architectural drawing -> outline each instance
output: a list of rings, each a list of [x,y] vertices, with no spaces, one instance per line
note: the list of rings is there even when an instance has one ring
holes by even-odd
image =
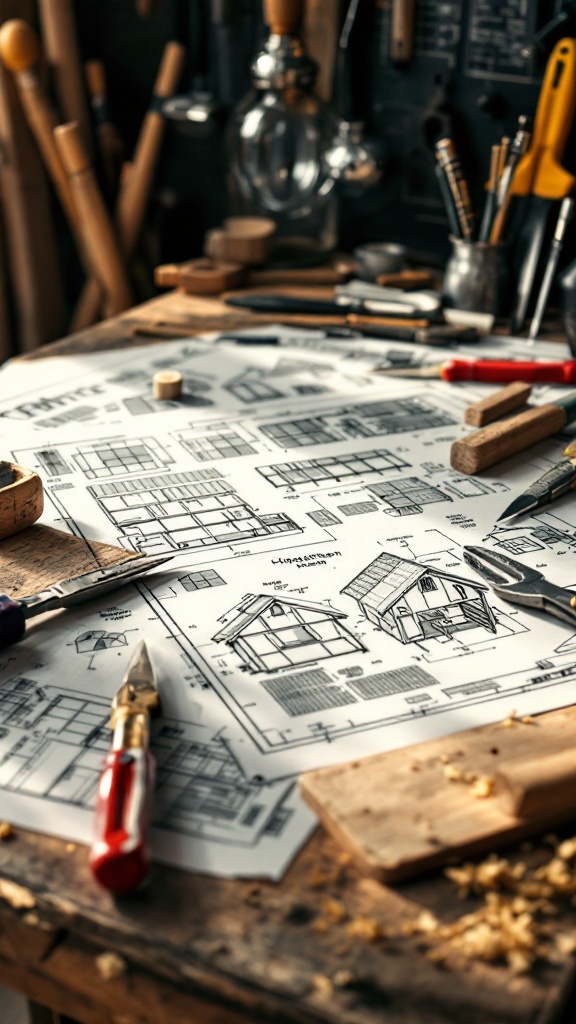
[[[225,641],[242,660],[243,667],[249,672],[271,672],[284,668],[289,668],[365,649],[361,642],[348,631],[342,622],[346,615],[325,605],[266,595],[248,594],[241,603],[221,618],[222,627],[213,638],[216,642]]]
[[[342,523],[342,520],[337,517],[336,515],[329,511],[320,509],[321,510],[306,513],[309,518],[319,525],[326,527]]]
[[[245,439],[238,431],[229,429],[215,432],[207,435],[197,436],[191,431],[180,432],[176,436],[186,451],[194,457],[197,461],[206,462],[238,457],[246,455],[255,454],[256,448]]]
[[[226,581],[213,569],[206,569],[192,572],[178,578],[178,581],[186,591],[194,591],[224,585]]]
[[[431,566],[419,564],[384,552],[376,558],[341,591],[354,598],[368,619],[404,644],[436,637],[446,637],[481,626],[492,633],[496,632],[496,619],[486,599],[487,586]]]
[[[401,516],[417,514],[423,511],[422,505],[440,501],[451,502],[452,498],[444,494],[440,489],[414,477],[405,477],[400,479],[367,485],[367,490],[378,498],[387,506],[385,510],[388,515]]]
[[[152,845],[157,845],[162,833],[175,833],[201,841],[256,849],[263,834],[280,839],[289,826],[295,810],[287,799],[293,786],[290,782],[268,785],[262,779],[248,778],[224,742],[209,729],[190,722],[162,718],[154,725],[151,746],[157,762]],[[84,693],[58,690],[51,686],[42,689],[32,678],[17,676],[0,686],[0,747],[1,751],[0,784],[5,796],[18,794],[20,798],[40,798],[55,806],[66,805],[92,813],[100,771],[110,744],[109,703]]]
[[[78,653],[95,653],[96,651],[125,646],[128,642],[125,633],[111,632],[104,630],[90,630],[84,632],[77,637],[75,641],[75,646]]]
[[[226,389],[240,401],[247,403],[255,403],[284,398],[286,393],[281,391],[269,381],[267,373],[253,368],[249,368],[225,384]]]
[[[72,471],[59,452],[56,448],[49,448],[34,452],[43,471],[50,477],[57,477],[71,473]]]
[[[73,456],[75,462],[88,479],[99,479],[111,476],[123,476],[160,469],[175,461],[154,438],[145,438],[140,442],[129,441],[113,438],[108,441],[87,445],[81,445]]]
[[[281,533],[301,532],[296,523],[285,513],[257,514],[215,469],[195,472],[174,473],[91,486],[88,490],[104,513],[121,532],[120,541],[134,550],[143,550],[151,553],[190,549],[257,539]]]
[[[455,421],[452,416],[440,409],[431,402],[422,398],[407,398],[354,404],[339,410],[321,415],[261,426],[262,433],[284,449],[327,443],[347,438],[371,437],[381,435],[391,435],[408,431],[429,430],[440,426],[453,425]]]
[[[365,502],[359,502],[338,506],[339,511],[345,516],[364,514],[374,512],[378,510],[378,506],[376,503],[364,501]]]
[[[397,455],[384,449],[376,449],[335,456],[329,456],[313,459],[259,467],[258,472],[270,483],[276,487],[288,486],[293,487],[318,486],[324,483],[332,484],[341,480],[368,475],[375,473],[381,474],[389,470],[407,468],[409,464]]]

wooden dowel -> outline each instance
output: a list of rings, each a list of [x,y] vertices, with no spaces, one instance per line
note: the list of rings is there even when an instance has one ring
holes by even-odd
[[[185,52],[183,47],[174,41],[166,45],[154,87],[152,104],[145,116],[139,135],[125,187],[122,188],[116,213],[116,219],[122,250],[127,257],[132,255],[143,224],[154,174],[165,130],[165,121],[161,113],[157,108],[158,102],[171,96],[174,92],[181,74]]]
[[[85,251],[80,223],[70,183],[54,138],[54,130],[58,124],[57,115],[42,88],[36,68],[40,57],[40,41],[29,24],[21,19],[12,19],[4,23],[0,31],[0,57],[7,68],[12,72],[27,121],[36,141],[51,180],[54,186],[78,249],[79,255],[87,276],[91,276],[92,272],[88,256]]]
[[[518,380],[498,390],[486,398],[469,406],[465,411],[464,420],[468,425],[480,427],[492,422],[519,408],[526,403],[531,393],[531,385]]]
[[[73,123],[56,127],[54,135],[60,155],[68,175],[81,222],[85,248],[90,254],[90,261],[108,300],[108,315],[117,315],[132,304],[132,294],[112,224],[94,174],[81,140],[78,126]]]
[[[450,463],[453,469],[466,474],[473,474],[498,463],[511,456],[562,430],[566,423],[566,414],[563,408],[557,405],[549,404],[528,410],[504,421],[493,423],[451,444]]]
[[[61,112],[65,121],[78,123],[85,150],[91,161],[93,154],[93,150],[90,119],[78,43],[74,11],[72,0],[38,0],[45,55],[53,78]]]
[[[571,808],[576,812],[576,748],[573,748],[529,760],[519,760],[503,766],[495,777],[495,794],[501,807],[509,814],[519,817],[537,817],[560,813]]]
[[[11,75],[0,64],[0,148],[3,156],[0,162],[0,184],[6,233],[10,283],[14,301],[14,320],[19,349],[29,351],[57,338],[64,330],[64,305],[57,247],[47,180],[34,143],[24,119]]]
[[[408,62],[412,57],[414,41],[414,0],[392,0],[391,36],[390,41],[390,54],[393,61],[400,63]]]
[[[158,101],[173,94],[179,79],[184,58],[184,49],[179,43],[171,42],[166,45],[154,88],[152,103],[143,121],[133,158],[129,165],[129,174],[122,176],[119,196],[115,212],[115,221],[122,251],[128,266],[143,225],[151,186],[165,129],[164,119],[157,108]],[[90,287],[91,295],[82,294],[81,301],[85,314],[98,318],[100,302],[94,289]]]

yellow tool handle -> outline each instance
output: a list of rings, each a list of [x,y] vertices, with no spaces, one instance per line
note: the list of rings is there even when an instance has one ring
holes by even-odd
[[[547,64],[538,102],[530,147],[517,166],[511,186],[511,194],[518,195],[534,194],[547,199],[563,199],[574,189],[576,179],[561,166],[565,145],[571,128],[576,106],[576,39],[564,38],[556,44]]]

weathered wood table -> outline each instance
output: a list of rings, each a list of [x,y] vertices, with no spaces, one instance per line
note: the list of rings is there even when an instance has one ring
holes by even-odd
[[[389,890],[359,873],[319,829],[279,884],[223,880],[156,866],[146,890],[119,900],[98,889],[89,872],[85,849],[18,829],[12,838],[0,843],[0,981],[52,1010],[43,1020],[57,1020],[58,1012],[85,1024],[235,1024],[250,1021],[349,1024],[546,1024],[576,1020],[576,1005],[571,999],[574,974],[573,957],[555,964],[540,960],[528,975],[515,976],[505,965],[451,959],[440,965],[427,955],[427,943],[403,928],[427,909],[447,923],[478,907],[477,898],[460,899],[453,884],[441,872]],[[112,320],[40,350],[30,359],[155,341],[133,334],[134,325],[178,321],[191,332],[262,322],[264,318],[232,311],[219,302],[170,293]],[[576,914],[567,900],[552,925],[569,933],[576,925]],[[14,570],[0,545],[3,590],[15,587]]]

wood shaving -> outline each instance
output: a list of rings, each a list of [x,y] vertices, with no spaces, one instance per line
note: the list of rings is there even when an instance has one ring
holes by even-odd
[[[374,942],[383,937],[383,932],[381,927],[377,920],[373,918],[362,916],[355,917],[347,924],[346,931],[350,938],[358,938],[368,942]]]
[[[108,951],[97,956],[95,960],[96,968],[101,977],[106,981],[113,980],[124,975],[127,971],[127,963],[121,956],[114,952]]]
[[[571,902],[576,900],[576,836],[561,842],[552,836],[547,839],[553,842],[553,851],[545,863],[530,870],[523,861],[513,865],[506,859],[493,854],[484,861],[447,868],[444,873],[457,887],[461,896],[479,895],[484,897],[484,903],[476,910],[447,925],[439,923],[429,911],[425,911],[406,928],[404,934],[420,934],[433,944],[426,954],[434,962],[444,962],[456,954],[468,959],[505,963],[514,975],[527,974],[538,959],[560,964],[576,952],[576,935],[557,931],[551,919],[558,913],[559,902],[569,897]]]
[[[344,904],[339,900],[332,898],[327,898],[322,905],[322,909],[324,916],[336,922],[340,922],[347,916]]]
[[[494,778],[487,776],[482,776],[473,782],[470,788],[470,792],[473,797],[477,799],[485,799],[493,794],[495,782]]]
[[[333,985],[331,979],[322,974],[315,974],[312,979],[312,981],[315,991],[315,993],[319,998],[329,1000],[333,995]]]
[[[12,826],[7,821],[2,821],[0,824],[0,841],[5,841],[13,837],[14,834]]]
[[[447,764],[444,769],[444,776],[450,781],[463,781],[464,776],[462,771],[454,765]]]
[[[332,981],[335,987],[340,988],[344,988],[353,984],[356,978],[352,971],[345,969],[339,969],[333,976]]]

